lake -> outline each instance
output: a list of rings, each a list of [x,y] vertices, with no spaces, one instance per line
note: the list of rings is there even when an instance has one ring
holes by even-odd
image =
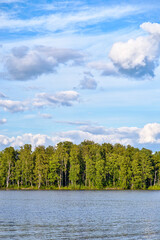
[[[160,240],[160,191],[0,191],[0,239],[9,240],[36,240],[69,239],[73,240],[86,239],[93,239],[134,240],[148,239],[151,240]]]

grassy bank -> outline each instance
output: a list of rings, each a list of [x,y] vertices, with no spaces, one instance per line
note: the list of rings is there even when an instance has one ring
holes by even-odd
[[[160,190],[160,185],[153,185],[155,186],[151,186],[147,189],[150,190]]]
[[[4,188],[0,188],[0,190],[66,190],[70,191],[75,190],[88,190],[92,191],[99,190],[160,190],[160,186],[154,186],[150,187],[147,189],[126,189],[119,187],[112,187],[98,188],[94,187],[80,186],[71,186],[63,187],[59,188],[54,186],[49,186],[51,187],[43,187],[39,188],[35,187],[12,187]]]

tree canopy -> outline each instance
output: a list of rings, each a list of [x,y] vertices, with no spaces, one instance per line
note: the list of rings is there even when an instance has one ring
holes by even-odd
[[[160,177],[160,152],[153,153],[149,150],[144,148],[140,150],[129,145],[127,147],[120,144],[113,145],[108,143],[105,143],[101,145],[93,142],[94,141],[85,141],[78,145],[77,145],[67,141],[58,143],[55,147],[51,146],[46,148],[43,146],[39,146],[32,150],[32,146],[30,144],[26,144],[16,151],[13,147],[9,147],[0,152],[0,188],[6,188],[21,189],[25,188],[42,189],[61,189],[65,188],[72,189],[105,189],[109,188],[132,189],[147,189],[150,187],[159,185]]]

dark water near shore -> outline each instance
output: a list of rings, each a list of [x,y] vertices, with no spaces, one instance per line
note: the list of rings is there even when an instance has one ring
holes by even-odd
[[[123,240],[127,239],[132,240],[150,239],[148,240],[160,240],[160,191],[0,191],[0,239],[9,240],[30,240],[73,239],[77,240],[82,239],[102,239]]]

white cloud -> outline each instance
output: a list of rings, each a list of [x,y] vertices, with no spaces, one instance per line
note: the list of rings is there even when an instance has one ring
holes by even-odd
[[[5,111],[8,111],[13,113],[17,112],[21,112],[22,111],[28,110],[28,103],[26,102],[17,101],[7,100],[0,100],[0,107],[3,107]]]
[[[55,72],[57,68],[60,64],[66,64],[67,62],[71,62],[78,65],[82,64],[84,56],[83,54],[79,52],[72,49],[58,49],[50,47],[42,46],[37,46],[32,49],[29,49],[29,48],[25,46],[20,46],[22,47],[16,47],[12,49],[11,53],[7,56],[4,57],[5,66],[6,72],[7,70],[6,77],[7,79],[24,81],[25,80],[33,79],[43,74],[47,74]]]
[[[2,149],[11,145],[15,140],[15,138],[13,137],[9,137],[2,135],[0,135],[0,146]]]
[[[33,107],[36,108],[47,106],[55,106],[53,107],[62,106],[72,106],[74,102],[78,102],[79,100],[79,96],[78,92],[74,91],[70,90],[72,91],[61,91],[54,94],[44,93],[46,92],[37,94],[35,98],[27,101],[17,101],[0,99],[0,107],[1,107],[6,111],[8,111],[12,113],[21,112],[29,110],[31,110]],[[53,117],[49,114],[42,114],[40,115],[44,118],[51,118]]]
[[[143,144],[144,143],[160,143],[160,124],[158,123],[151,123],[147,124],[143,127],[145,128],[142,128],[139,135],[140,135],[139,142],[139,143]]]
[[[79,143],[85,140],[91,140],[93,141],[101,144],[105,142],[113,144],[118,143],[127,145],[130,144],[130,145],[134,145],[134,140],[136,139],[127,138],[124,134],[122,137],[122,134],[95,134],[85,131],[78,130],[75,130],[66,132],[60,134],[61,137],[69,137],[73,142],[78,143]]]
[[[102,126],[81,126],[79,130],[75,130],[63,132],[55,133],[54,136],[49,136],[41,134],[35,134],[27,133],[20,136],[12,137],[8,137],[4,135],[0,135],[0,148],[2,149],[9,146],[19,147],[27,143],[32,144],[33,148],[39,145],[43,145],[47,146],[50,145],[54,145],[61,141],[71,141],[78,144],[85,140],[91,140],[101,144],[105,142],[113,144],[118,143],[125,145],[129,144],[136,147],[138,146],[141,147],[149,146],[153,146],[153,144],[160,144],[160,123],[148,123],[143,128],[131,127],[110,128],[106,128]]]
[[[21,136],[13,137],[9,137],[2,135],[0,135],[0,148],[3,149],[6,147],[11,146],[16,147],[14,148],[19,148],[19,147],[24,145],[25,144],[31,144],[33,148],[33,150],[36,146],[43,145],[47,146],[50,145],[54,145],[59,142],[66,141],[70,141],[72,140],[66,137],[65,138],[57,136],[53,137],[47,136],[48,135],[36,134],[34,135],[30,133],[26,133]]]
[[[93,77],[84,76],[84,79],[80,81],[80,88],[83,89],[88,89],[92,90],[97,88],[97,83]]]
[[[33,106],[37,107],[41,107],[49,105],[54,106],[72,106],[73,102],[77,102],[79,98],[79,96],[78,92],[74,91],[61,91],[54,94],[42,93],[37,94],[36,97],[33,102]]]
[[[81,130],[66,131],[68,132],[59,133],[59,136],[64,137],[68,137],[74,142],[79,143],[84,140],[91,140],[95,142],[101,143],[108,142],[112,144],[119,143],[124,145],[128,145],[129,144],[133,146],[137,146],[142,147],[144,143],[145,144],[160,143],[160,124],[157,123],[153,124],[148,124],[143,127],[144,128],[130,127],[110,128],[106,128],[103,126],[95,126],[91,125],[81,126],[79,129]]]
[[[146,23],[141,24],[140,27],[145,31],[153,35],[160,35],[160,24],[156,23],[144,22]]]
[[[158,62],[160,55],[160,24],[142,23],[141,28],[149,33],[149,35],[145,36],[141,36],[135,39],[131,39],[126,42],[118,42],[113,45],[109,54],[109,56],[111,60],[114,65],[118,70],[120,73],[128,75],[132,77],[136,77],[141,78],[145,76],[152,77],[154,76],[154,71],[158,64]]]
[[[18,136],[16,137],[14,143],[13,141],[12,146],[17,147],[24,145],[25,143],[29,143],[32,144],[33,148],[36,146],[41,145],[47,145],[52,144],[52,138],[45,135],[38,134],[34,135],[30,133],[28,134],[23,134],[22,136]]]
[[[125,145],[129,144],[133,145],[133,140],[128,138],[120,138],[119,136],[113,135],[97,135],[82,131],[78,130],[79,131],[70,131],[57,134],[53,137],[45,135],[39,134],[34,135],[30,133],[26,134],[21,135],[23,136],[12,137],[10,138],[3,135],[0,135],[0,145],[1,149],[6,148],[4,147],[12,146],[16,148],[25,144],[31,144],[34,148],[39,145],[44,145],[46,146],[51,145],[55,145],[59,142],[64,141],[71,141],[75,143],[79,143],[85,140],[92,140],[92,141],[100,143],[109,142],[113,144],[118,143],[125,144]]]
[[[96,70],[100,70],[102,73],[102,75],[117,75],[118,73],[117,69],[112,62],[104,63],[106,62],[92,62],[88,64],[88,67],[92,68]]]
[[[31,30],[43,32],[47,30],[48,31],[59,31],[57,30],[66,31],[64,30],[71,31],[77,31],[77,28],[82,26],[83,27],[92,24],[100,22],[106,20],[117,19],[131,15],[136,15],[145,11],[141,6],[123,5],[115,5],[111,7],[104,6],[106,7],[91,7],[83,6],[76,9],[77,10],[71,13],[66,11],[65,13],[58,12],[53,14],[44,15],[39,17],[35,17],[25,20],[19,18],[15,18],[14,15],[12,16],[6,13],[1,13],[0,18],[0,29],[9,29],[14,31],[26,30],[24,31]],[[39,6],[35,5],[35,9]]]
[[[137,141],[139,132],[139,128],[133,127],[129,127],[111,128],[106,128],[103,126],[96,126],[88,125],[80,127],[80,130],[84,132],[82,133],[87,133],[90,141],[92,137],[94,142],[95,141],[97,140],[100,143],[107,141],[114,144],[115,143],[129,144],[133,145]]]
[[[3,118],[4,119],[0,119],[0,124],[5,124],[7,121],[7,119]]]

